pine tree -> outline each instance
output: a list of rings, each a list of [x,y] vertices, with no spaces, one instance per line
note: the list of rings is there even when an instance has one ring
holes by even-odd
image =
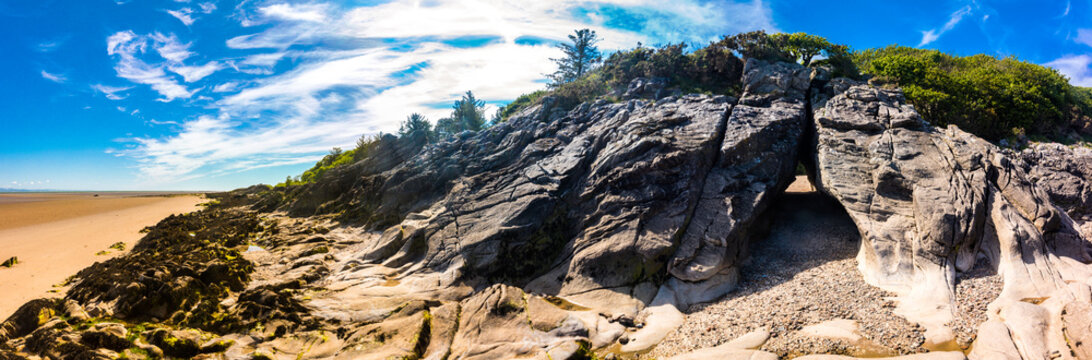
[[[436,137],[431,124],[423,115],[417,113],[413,113],[402,123],[399,132],[399,136],[403,138],[408,139],[417,144],[427,144],[435,142]]]
[[[572,44],[564,43],[557,44],[557,47],[564,53],[564,57],[558,58],[551,58],[558,66],[558,70],[553,74],[549,76],[555,86],[575,80],[586,74],[596,65],[602,61],[601,55],[596,45],[598,41],[597,36],[595,31],[587,29],[576,30],[573,35],[567,35]]]
[[[479,131],[483,129],[485,124],[484,105],[483,101],[476,99],[471,91],[467,91],[460,100],[456,101],[453,106],[453,111],[451,116],[459,125],[461,131],[466,130],[475,131]]]

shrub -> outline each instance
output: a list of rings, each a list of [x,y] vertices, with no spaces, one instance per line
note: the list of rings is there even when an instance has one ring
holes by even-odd
[[[311,168],[304,172],[300,175],[299,182],[303,184],[315,182],[322,174],[331,169],[340,166],[352,163],[354,160],[356,150],[351,150],[344,152],[339,148],[335,147],[330,154],[325,156]]]
[[[1064,135],[1070,123],[1092,110],[1088,89],[1070,86],[1066,78],[1053,69],[1021,61],[1013,57],[999,58],[987,55],[954,56],[936,51],[894,46],[862,51],[853,55],[856,64],[878,80],[894,83],[903,89],[908,99],[926,119],[939,126],[954,124],[965,130],[993,141],[1020,136],[1024,134],[1058,138]]]

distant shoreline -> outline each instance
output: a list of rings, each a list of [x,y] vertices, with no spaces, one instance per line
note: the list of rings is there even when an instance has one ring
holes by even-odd
[[[131,194],[135,196],[173,195],[188,195],[214,193],[223,191],[116,191],[74,190],[0,190],[0,195],[13,194],[60,194],[58,195],[70,194],[77,195],[98,193],[103,194]]]
[[[198,204],[209,201],[197,192],[80,192],[34,192],[0,193],[0,261],[16,256],[19,262],[11,268],[0,268],[0,318],[5,318],[21,304],[31,299],[44,296],[62,296],[64,288],[59,286],[69,276],[97,261],[103,261],[123,252],[110,246],[120,242],[128,250],[143,236],[139,231],[146,226],[154,225],[166,216],[198,210]]]

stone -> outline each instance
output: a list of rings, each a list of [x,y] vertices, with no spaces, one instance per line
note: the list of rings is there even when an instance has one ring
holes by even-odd
[[[649,78],[639,77],[630,81],[630,82],[621,98],[625,100],[638,99],[647,99],[656,100],[668,96],[667,88],[667,79],[663,78]]]
[[[696,360],[713,359],[736,360],[774,360],[779,359],[777,355],[769,352],[754,350],[743,350],[723,343],[722,345],[714,347],[701,349],[687,353],[669,357],[665,360]]]
[[[726,343],[725,346],[738,349],[747,350],[756,350],[762,347],[769,338],[771,333],[765,329],[759,329],[743,335]]]
[[[812,325],[805,326],[799,330],[802,333],[811,336],[824,338],[844,340],[852,344],[860,342],[864,339],[860,334],[857,322],[852,320],[844,319],[835,319]]]
[[[1092,359],[1092,305],[1085,301],[1078,300],[1068,303],[1063,310],[1062,317],[1063,331],[1070,350],[1076,355],[1077,359]]]
[[[978,326],[977,337],[968,356],[972,360],[983,360],[987,359],[1008,360],[1020,360],[1021,356],[1014,343],[1004,322],[997,319],[993,319],[985,322]]]
[[[935,352],[930,352],[900,356],[888,357],[862,358],[858,358],[841,355],[809,355],[798,357],[795,359],[808,360],[841,360],[864,359],[879,360],[877,359],[900,360],[961,360],[966,358],[962,352],[954,351],[939,351]]]
[[[1084,147],[1070,147],[1053,143],[1042,143],[1033,145],[1017,154],[1023,169],[1028,173],[1029,179],[1050,195],[1051,203],[1063,209],[1075,223],[1085,238],[1092,238],[1092,149]]]

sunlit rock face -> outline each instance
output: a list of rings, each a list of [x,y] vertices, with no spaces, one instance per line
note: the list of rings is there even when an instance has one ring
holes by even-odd
[[[900,92],[856,84],[839,94],[817,93],[815,104],[816,156],[818,187],[842,203],[861,231],[862,243],[857,260],[860,269],[870,283],[900,294],[899,313],[927,327],[926,347],[944,348],[954,340],[947,324],[953,320],[954,302],[953,290],[956,271],[967,271],[982,257],[1001,273],[1006,283],[1000,296],[991,304],[990,321],[1000,321],[1013,336],[1004,348],[1018,350],[1022,358],[1038,358],[1053,353],[1068,358],[1074,339],[1063,336],[1063,308],[1077,309],[1087,302],[1092,246],[1066,211],[1052,203],[1052,198],[1067,199],[1071,213],[1080,213],[1080,197],[1072,195],[1085,183],[1072,175],[1081,171],[1078,165],[1067,168],[1054,161],[1034,156],[1045,152],[1024,153],[1033,165],[1021,166],[1022,161],[981,139],[953,127],[938,129],[927,124],[905,101]],[[1036,181],[1033,177],[1057,180],[1053,182]]]

